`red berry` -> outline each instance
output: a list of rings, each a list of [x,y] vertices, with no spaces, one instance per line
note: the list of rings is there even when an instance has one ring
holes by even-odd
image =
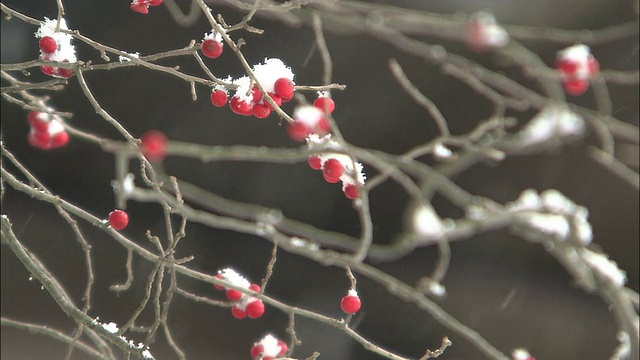
[[[323,116],[319,121],[317,127],[318,125],[318,130],[322,130],[317,132],[321,135],[325,135],[331,131],[331,122],[328,118]]]
[[[140,147],[144,156],[151,162],[162,161],[166,156],[167,149],[168,139],[165,134],[157,130],[153,130],[145,133],[141,136],[141,143]]]
[[[259,285],[255,284],[251,284],[249,287],[249,289],[255,292],[259,293],[261,289]]]
[[[288,346],[287,345],[284,341],[278,340],[278,345],[281,348],[278,354],[278,355],[282,356],[286,354],[288,350]]]
[[[34,123],[39,120],[38,119],[41,113],[37,111],[30,111],[27,115],[27,119],[28,123],[32,126],[34,126]]]
[[[326,181],[330,183],[337,183],[341,180],[340,179],[339,177],[335,177],[327,176],[328,175],[323,173],[323,176]]]
[[[264,348],[262,344],[256,344],[252,347],[251,351],[251,355],[253,359],[257,359],[259,355],[263,353],[264,352]]]
[[[50,147],[50,138],[48,133],[47,132],[41,133],[36,132],[32,130],[29,134],[28,136],[28,140],[29,144],[35,147],[42,149],[49,149]]]
[[[315,170],[321,170],[322,168],[322,163],[320,157],[314,156],[308,158],[308,163],[311,168]]]
[[[282,104],[282,99],[281,97],[277,95],[272,93],[268,93],[268,94],[272,99],[277,106],[280,107]],[[275,110],[275,106],[274,108],[266,99],[263,99],[263,103],[271,110]]]
[[[269,116],[271,111],[267,106],[260,104],[254,104],[252,108],[252,112],[254,116],[258,118],[263,119]]]
[[[75,72],[71,69],[63,68],[58,68],[57,71],[58,75],[62,77],[67,78],[71,77],[74,73]]]
[[[113,210],[109,215],[109,223],[112,228],[116,230],[123,230],[128,225],[129,219],[128,215],[125,211],[121,210]]]
[[[275,81],[274,87],[275,93],[282,98],[289,98],[293,96],[294,90],[295,90],[293,81],[287,78],[281,78]]]
[[[41,144],[38,146],[44,149],[48,149],[52,146],[50,145],[51,139],[51,135],[47,132],[37,132],[37,130],[34,134],[34,137],[38,144]]]
[[[564,83],[564,87],[567,94],[574,96],[578,96],[584,94],[587,90],[589,87],[589,82],[586,80],[578,79],[574,80],[565,81]]]
[[[223,52],[223,44],[219,42],[212,39],[205,39],[202,45],[202,51],[205,56],[211,58],[218,58]]]
[[[282,103],[286,103],[292,100],[294,96],[294,93],[292,93],[291,96],[287,97],[282,97]]]
[[[158,6],[162,4],[163,2],[163,0],[149,0],[149,5],[152,6]]]
[[[332,158],[324,162],[323,167],[323,174],[326,180],[333,183],[338,181],[329,181],[334,179],[339,180],[340,176],[344,173],[344,168],[342,164],[338,159]]]
[[[323,111],[327,114],[332,114],[335,109],[335,103],[331,98],[327,97],[319,97],[314,101],[313,105]]]
[[[348,295],[344,297],[343,297],[341,301],[341,307],[344,312],[348,314],[353,314],[357,312],[358,312],[361,307],[361,302],[360,298],[356,295]]]
[[[237,290],[232,289],[228,289],[226,293],[226,297],[231,301],[238,301],[242,298],[243,294],[243,293]]]
[[[58,45],[56,41],[53,37],[49,36],[44,36],[39,42],[39,48],[45,53],[49,54],[53,53],[58,49]]]
[[[148,14],[148,8],[149,4],[147,3],[133,3],[130,5],[130,9],[142,14]]]
[[[566,75],[571,75],[578,71],[579,65],[578,67],[578,62],[561,59],[557,59],[559,60],[556,60],[556,68]]]
[[[51,139],[51,144],[52,148],[56,148],[64,146],[68,143],[70,138],[68,133],[67,132],[63,130],[53,135]]]
[[[600,71],[600,66],[598,61],[592,56],[590,56],[588,60],[588,67],[590,76],[594,76],[597,75]]]
[[[344,188],[344,192],[346,196],[350,199],[355,199],[360,197],[357,186],[353,184],[349,184]]]
[[[287,132],[289,136],[292,140],[300,142],[304,141],[310,132],[306,125],[300,122],[295,122],[287,124]]]
[[[254,319],[261,317],[264,313],[265,309],[265,307],[262,301],[263,300],[257,300],[255,301],[250,303],[246,308],[246,313],[249,318]]]
[[[50,66],[41,66],[41,70],[44,74],[52,76],[55,72],[54,68]]]
[[[29,114],[28,120],[33,129],[37,132],[46,132],[49,130],[50,122],[41,118],[39,112],[31,112],[36,114],[34,115]]]
[[[228,95],[225,91],[221,90],[217,90],[212,92],[211,97],[211,101],[214,106],[219,107],[223,107],[227,104],[228,100]]]
[[[235,96],[230,100],[230,106],[232,111],[237,114],[248,116],[252,115],[252,104],[240,99],[239,97]]]
[[[238,319],[243,319],[247,316],[245,312],[242,310],[234,306],[231,310],[232,311],[232,315]]]
[[[256,86],[254,86],[252,90],[252,102],[255,103],[259,103],[263,98],[263,94],[261,90]]]
[[[28,135],[28,141],[31,146],[40,148],[39,144],[35,136],[35,132],[33,131],[31,131]]]
[[[225,290],[226,288],[224,286],[216,284],[214,284],[214,287],[218,290]],[[217,274],[215,277],[219,279],[224,280],[223,276],[221,274]]]

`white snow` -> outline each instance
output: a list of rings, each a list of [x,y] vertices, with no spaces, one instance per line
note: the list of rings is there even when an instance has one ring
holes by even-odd
[[[234,270],[230,268],[225,268],[218,272],[225,280],[237,286],[249,289],[250,284],[249,281]]]
[[[549,214],[532,212],[528,212],[520,215],[530,226],[545,234],[553,236],[559,240],[565,240],[569,235],[571,230],[569,222],[564,215]]]
[[[116,323],[111,322],[107,324],[103,323],[102,322],[102,327],[107,331],[113,334],[117,333],[119,329],[119,328]]]
[[[253,71],[258,81],[259,81],[268,93],[275,93],[274,89],[274,85],[277,80],[281,78],[286,78],[290,80],[294,80],[294,74],[290,67],[286,66],[279,58],[266,58],[263,64],[254,64]]]
[[[580,135],[584,133],[585,129],[585,122],[581,117],[567,108],[555,106],[550,106],[541,110],[523,129],[519,134],[520,137],[524,143],[529,145],[541,143],[549,140],[555,136],[562,137]]]
[[[416,207],[414,211],[413,218],[413,226],[416,233],[423,236],[431,237],[435,238],[441,236],[443,231],[443,226],[441,220],[437,215],[431,206],[428,206],[423,204]]]
[[[616,262],[609,260],[605,255],[597,253],[587,249],[581,249],[580,254],[585,261],[589,264],[591,268],[610,280],[615,285],[619,287],[624,286],[627,281],[626,273],[618,268]]]
[[[36,38],[40,39],[46,36],[52,37],[58,43],[58,50],[51,54],[49,59],[53,61],[57,61],[61,62],[66,60],[70,63],[74,63],[77,61],[74,47],[71,43],[72,35],[61,32],[56,32],[56,27],[58,23],[57,19],[49,19],[45,17],[41,25],[35,33]],[[69,30],[66,23],[66,21],[63,17],[60,21],[60,30]]]
[[[450,158],[453,154],[451,150],[447,147],[441,143],[439,143],[434,146],[433,151],[433,155],[437,158],[442,159],[446,159]]]

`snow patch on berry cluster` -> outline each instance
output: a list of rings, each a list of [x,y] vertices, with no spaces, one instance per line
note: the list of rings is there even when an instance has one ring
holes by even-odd
[[[45,17],[41,25],[35,33],[36,38],[41,39],[48,36],[54,39],[58,45],[58,49],[52,53],[46,54],[41,51],[42,55],[45,60],[57,61],[61,62],[66,60],[70,63],[74,63],[77,62],[75,47],[70,43],[73,38],[72,35],[58,31],[56,31],[57,23],[58,23],[57,19],[49,19]],[[60,21],[60,30],[69,30],[66,23],[66,21],[63,17]],[[49,55],[45,59],[44,55]]]
[[[294,78],[294,74],[290,67],[286,66],[279,58],[265,58],[264,63],[254,65],[253,72],[256,78],[268,93],[275,93],[275,85],[276,81],[282,78],[293,80]]]
[[[352,196],[348,191],[348,187],[353,186],[359,188],[365,185],[366,176],[363,171],[363,165],[347,155],[338,153],[327,152],[312,156],[320,161],[318,170],[326,171],[325,164],[338,162],[342,169],[342,173],[338,178],[342,183],[342,189],[348,197],[355,198],[359,196]],[[316,151],[319,149],[330,149],[341,150],[342,148],[338,142],[331,139],[331,133],[321,137],[317,134],[310,134],[307,138],[307,143],[309,151]]]
[[[600,69],[599,63],[591,53],[588,46],[581,44],[577,44],[564,49],[558,52],[556,58],[556,69],[560,72],[565,90],[570,95],[576,96],[581,95],[589,88],[589,81],[599,73]]]
[[[294,110],[293,117],[296,121],[305,125],[310,128],[315,128],[319,123],[326,115],[319,109],[313,106],[299,106]]]
[[[248,289],[250,285],[250,282],[236,271],[230,268],[226,268],[219,271],[218,270],[218,274],[225,280],[237,286]]]
[[[252,90],[250,92],[251,82],[251,78],[248,76],[244,76],[239,78],[232,81],[233,84],[237,86],[234,96],[235,97],[243,101],[248,103],[252,102],[253,98]]]
[[[28,115],[27,119],[31,127],[28,137],[28,141],[33,146],[45,150],[57,148],[64,146],[69,142],[69,136],[64,127],[62,118],[58,115],[41,112],[32,111]]]
[[[258,342],[254,343],[252,350],[252,357],[256,360],[261,353],[263,359],[273,359],[285,355],[288,349],[287,345],[283,341],[279,340],[271,334],[268,334],[262,339]]]
[[[236,318],[241,319],[245,318],[247,316],[251,318],[258,318],[262,316],[264,312],[264,305],[260,299],[238,291],[233,289],[227,289],[227,298],[235,303],[232,308],[232,313]],[[260,291],[260,287],[255,284],[251,284],[249,280],[248,280],[231,268],[226,268],[219,271],[216,277],[221,278],[241,288],[258,292]],[[216,288],[220,290],[225,290],[226,289],[222,286],[215,285]]]

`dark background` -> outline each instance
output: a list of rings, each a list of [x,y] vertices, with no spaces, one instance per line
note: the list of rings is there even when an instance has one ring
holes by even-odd
[[[449,296],[440,304],[460,321],[480,332],[487,340],[506,353],[517,347],[527,347],[539,359],[608,359],[615,344],[616,328],[604,302],[577,288],[561,266],[540,247],[501,231],[453,244],[451,266],[445,282]],[[346,91],[332,93],[337,104],[335,117],[345,138],[353,144],[399,154],[438,135],[434,122],[397,87],[386,66],[389,57],[397,57],[414,83],[440,107],[454,135],[464,133],[491,114],[491,108],[466,86],[441,74],[438,69],[363,36],[326,34],[334,65],[333,81],[348,85]],[[596,241],[627,273],[630,287],[638,291],[638,193],[589,159],[583,150],[594,141],[590,138],[549,154],[508,158],[498,166],[476,165],[455,180],[468,191],[502,202],[512,201],[527,187],[541,191],[553,187],[589,210]],[[274,115],[265,120],[237,116],[227,108],[214,108],[207,99],[211,89],[198,87],[199,100],[192,102],[188,82],[140,68],[126,68],[113,71],[86,73],[86,79],[99,103],[136,137],[148,129],[161,129],[172,139],[210,145],[242,144],[281,147],[295,147]],[[328,184],[304,163],[289,165],[254,163],[203,163],[193,160],[169,158],[164,163],[167,172],[226,197],[281,209],[285,215],[325,229],[358,235],[358,217],[338,185]],[[114,177],[113,158],[93,145],[73,137],[68,147],[46,152],[27,146],[26,111],[2,101],[2,135],[4,143],[49,189],[92,213],[106,218],[115,205],[110,182]],[[188,30],[175,25],[164,7],[152,8],[146,17],[129,10],[127,2],[65,1],[69,26],[102,43],[126,51],[147,54],[183,47],[210,30],[203,18]],[[269,332],[286,340],[287,315],[269,308],[261,319],[237,321],[227,309],[207,307],[175,296],[169,321],[176,341],[191,359],[248,359],[251,344]],[[365,306],[352,322],[364,337],[409,357],[420,357],[427,348],[437,348],[443,335],[455,342],[442,359],[477,359],[483,357],[472,346],[435,322],[430,316],[390,296],[385,289],[359,277],[359,291]],[[546,25],[569,29],[594,29],[637,19],[630,1],[402,1],[394,4],[442,13],[491,9],[500,21],[510,24]],[[11,218],[16,234],[54,273],[78,302],[85,283],[84,260],[71,232],[53,208],[8,189],[1,210]],[[272,297],[329,315],[340,316],[339,300],[349,285],[343,271],[280,252],[268,293]],[[256,282],[262,278],[272,246],[259,238],[189,224],[178,256],[194,254],[193,268],[211,273],[229,264]],[[91,316],[123,325],[141,299],[149,265],[134,259],[136,281],[132,289],[118,296],[107,289],[111,284],[124,281],[126,251],[85,222],[80,224],[93,248],[96,277]],[[250,63],[261,62],[266,57],[279,57],[295,71],[297,84],[321,84],[322,64],[314,45],[313,33],[307,28],[290,28],[257,17],[253,25],[265,29],[265,35],[241,34],[248,44],[242,49]],[[75,327],[8,249],[2,246],[2,316],[52,326],[71,334]],[[299,318],[297,332],[303,342],[293,355],[301,359],[319,350],[322,359],[378,359],[338,330]],[[408,199],[393,182],[376,188],[370,195],[376,242],[385,243],[401,230]],[[119,135],[95,113],[73,77],[64,90],[49,94],[54,108],[76,114],[69,122],[75,126],[117,140]],[[62,359],[67,347],[45,337],[2,327],[2,359]],[[39,56],[34,26],[2,18],[2,63],[26,62]],[[399,261],[375,265],[411,284],[432,271],[438,253],[435,248],[420,249]],[[638,37],[591,48],[604,69],[638,70]],[[146,246],[145,229],[162,236],[164,229],[159,206],[128,202],[131,223],[124,233]],[[638,87],[611,87],[615,116],[638,125]],[[6,5],[37,18],[56,16],[55,1],[4,1]],[[219,59],[204,59],[216,75],[238,77],[242,70],[229,51]],[[199,294],[221,297],[211,287],[180,277],[179,284]],[[526,44],[551,65],[559,45]],[[151,348],[157,359],[175,359],[161,334]],[[170,59],[160,63],[180,66],[185,73],[201,74],[192,59]],[[436,207],[441,217],[459,217],[461,212],[436,198]],[[99,54],[76,41],[79,59],[99,61]],[[213,8],[232,23],[241,19],[242,13],[220,6]],[[448,49],[491,64],[491,57],[467,54],[462,45],[445,43]],[[574,101],[592,107],[592,92]],[[34,71],[33,80],[45,80],[44,76]],[[533,114],[513,114],[526,121]],[[142,320],[151,321],[151,313],[144,312]],[[76,350],[74,359],[85,358]]]

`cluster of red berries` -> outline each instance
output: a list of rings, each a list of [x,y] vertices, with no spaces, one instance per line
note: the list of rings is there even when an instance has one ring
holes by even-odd
[[[285,342],[278,339],[271,335],[267,335],[258,342],[254,343],[251,352],[252,359],[256,360],[262,354],[262,360],[273,360],[286,354],[288,350],[288,346]]]
[[[158,6],[162,4],[164,0],[133,0],[130,6],[130,9],[134,10],[136,12],[143,14],[148,14],[149,10],[147,9],[151,6]]]
[[[360,189],[364,184],[365,178],[362,164],[355,161],[347,155],[335,153],[325,153],[318,155],[310,156],[308,160],[309,166],[315,170],[321,170],[326,181],[330,183],[337,183],[342,180],[342,189],[345,195],[350,199],[356,199],[360,197]],[[321,137],[316,134],[312,134],[307,138],[308,148],[311,152],[319,148],[329,148],[340,149],[340,145],[335,141],[331,140],[331,134]]]
[[[558,52],[556,59],[556,67],[561,74],[565,91],[570,95],[577,96],[584,94],[589,87],[589,81],[600,72],[600,68],[599,63],[590,52],[590,48],[585,45],[579,44],[567,48]]]
[[[48,61],[53,60],[52,56],[58,51],[58,43],[53,37],[49,36],[45,36],[40,39],[39,43],[39,47],[41,52],[41,58]],[[48,66],[41,66],[41,71],[45,74],[51,76],[65,78],[71,77],[75,72],[71,69]],[[63,62],[68,63],[69,61],[65,59]]]
[[[168,144],[169,141],[165,134],[157,130],[152,130],[145,133],[141,136],[141,141],[140,148],[143,155],[151,162],[158,162],[162,161],[166,157]]]
[[[265,305],[261,300],[234,289],[227,289],[223,286],[214,284],[214,287],[218,290],[226,290],[226,295],[227,299],[235,303],[231,309],[233,316],[239,319],[243,319],[247,317],[254,319],[261,317],[264,313],[265,309]],[[243,288],[257,292],[261,290],[259,285],[251,283],[232,269],[226,268],[227,269],[220,270],[216,276],[216,278],[224,280]]]
[[[494,48],[506,46],[510,40],[510,37],[504,28],[498,24],[494,16],[490,13],[482,11],[471,16],[467,25],[467,32],[466,41],[468,48],[475,52],[484,52]]]
[[[287,125],[287,133],[292,140],[301,142],[306,140],[310,135],[315,134],[319,136],[323,136],[329,134],[331,131],[331,122],[324,111],[317,107],[303,105],[305,106],[298,106],[294,111],[293,116],[294,122]]]
[[[268,117],[275,108],[266,98],[258,86],[254,85],[249,95],[243,94],[236,92],[229,102],[230,108],[234,113],[246,116],[254,116],[260,119]],[[278,78],[273,85],[274,93],[269,92],[268,95],[278,107],[294,98],[295,85],[291,79],[287,78]],[[216,87],[211,95],[211,101],[214,106],[218,107],[222,107],[226,105],[228,101],[228,93],[224,88]]]
[[[353,314],[359,311],[361,307],[361,301],[355,289],[349,290],[347,295],[342,298],[341,303],[341,307],[344,312],[348,314]]]
[[[116,230],[122,230],[127,227],[127,226],[129,222],[129,217],[127,213],[125,211],[121,210],[114,210],[109,214],[109,218],[108,220],[111,227]]]
[[[59,30],[68,30],[65,19],[61,18],[58,24],[58,19],[51,19],[45,18],[35,35],[39,39],[40,59],[47,61],[52,61],[68,63],[76,63],[75,47],[71,44],[72,35],[64,33]],[[41,67],[42,72],[50,76],[62,78],[66,78],[71,77],[75,72],[71,69],[45,65]]]
[[[52,115],[44,112],[30,111],[27,117],[28,122],[30,125],[31,129],[28,136],[29,143],[33,146],[41,149],[48,150],[64,146],[68,143],[70,138],[63,125],[61,119],[56,115]]]

